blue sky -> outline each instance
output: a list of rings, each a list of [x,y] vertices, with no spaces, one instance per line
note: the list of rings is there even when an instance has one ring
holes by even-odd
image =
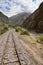
[[[38,7],[41,2],[43,2],[43,0],[0,0],[0,11],[1,11],[9,17],[17,14],[23,12],[34,12]]]

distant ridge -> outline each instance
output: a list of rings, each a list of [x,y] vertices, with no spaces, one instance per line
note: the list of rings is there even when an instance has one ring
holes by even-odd
[[[27,17],[31,14],[26,12],[21,12],[23,13],[20,13],[11,17],[10,18],[10,22],[11,20],[12,24],[17,25],[22,25],[23,22],[26,18]]]

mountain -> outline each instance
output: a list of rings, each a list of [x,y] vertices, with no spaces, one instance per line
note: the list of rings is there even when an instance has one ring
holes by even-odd
[[[8,23],[9,21],[8,17],[6,16],[1,12],[0,13],[0,23]]]
[[[37,32],[43,32],[43,2],[42,2],[37,10],[24,20],[23,24],[22,25],[23,27],[29,30],[29,29],[34,30]]]
[[[27,18],[26,17],[30,15],[30,13],[29,13],[24,12],[20,13],[11,17],[10,18],[10,22],[12,22],[12,24],[17,25],[22,25],[23,21]]]

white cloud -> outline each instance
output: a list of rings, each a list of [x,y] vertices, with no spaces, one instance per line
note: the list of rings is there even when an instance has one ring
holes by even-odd
[[[11,16],[21,12],[23,11],[30,12],[28,11],[32,12],[37,9],[40,3],[43,2],[43,0],[0,0],[0,11],[3,11],[7,16]]]

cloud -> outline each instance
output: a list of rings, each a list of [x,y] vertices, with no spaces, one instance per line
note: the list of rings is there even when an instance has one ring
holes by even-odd
[[[33,2],[37,0],[32,0]]]
[[[5,8],[8,12],[10,9],[10,7],[6,6],[5,7]]]
[[[16,15],[16,14],[24,11],[28,12],[31,11],[29,12],[34,12],[34,10],[36,10],[41,2],[43,2],[43,0],[0,0],[0,11],[2,11],[8,16]]]

